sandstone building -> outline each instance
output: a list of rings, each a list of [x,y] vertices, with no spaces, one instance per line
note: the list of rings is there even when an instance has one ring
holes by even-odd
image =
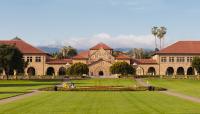
[[[109,69],[112,64],[118,61],[124,61],[132,65],[136,70],[136,75],[193,75],[197,74],[195,70],[191,67],[191,62],[194,56],[200,56],[200,41],[180,41],[165,48],[157,52],[153,55],[151,59],[132,59],[126,55],[120,53],[118,56],[114,56],[113,49],[104,43],[100,43],[89,49],[90,50],[80,52],[79,54],[71,59],[52,59],[50,55],[47,53],[29,44],[22,40],[18,39],[12,40],[0,40],[0,44],[15,45],[24,55],[23,59],[29,62],[28,67],[24,70],[25,75],[36,75],[40,76],[45,75],[53,76],[64,75],[66,74],[66,70],[70,65],[75,63],[80,62],[87,64],[89,68],[89,76],[111,76]],[[11,70],[10,75],[15,75],[20,74],[17,72]],[[5,75],[5,71],[1,71],[1,75]]]

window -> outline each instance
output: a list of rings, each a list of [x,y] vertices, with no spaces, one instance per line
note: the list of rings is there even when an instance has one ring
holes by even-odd
[[[169,57],[169,62],[174,62],[174,57]]]
[[[165,57],[161,57],[161,62],[167,62],[167,58]]]
[[[41,57],[40,56],[36,56],[35,58],[35,62],[41,62]]]
[[[185,57],[177,57],[177,62],[185,62]]]
[[[28,56],[27,59],[28,62],[32,62],[32,57]]]
[[[193,58],[194,57],[187,57],[187,62],[192,62]]]

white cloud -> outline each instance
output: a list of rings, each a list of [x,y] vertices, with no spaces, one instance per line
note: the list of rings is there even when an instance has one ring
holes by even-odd
[[[154,37],[151,35],[135,35],[131,34],[127,35],[121,35],[113,36],[109,34],[105,33],[101,33],[88,37],[76,37],[64,38],[67,40],[61,41],[53,41],[48,44],[49,45],[57,45],[55,46],[62,45],[70,45],[76,48],[83,49],[87,49],[101,42],[105,43],[110,46],[114,48],[136,48],[134,47],[141,48],[154,48]]]

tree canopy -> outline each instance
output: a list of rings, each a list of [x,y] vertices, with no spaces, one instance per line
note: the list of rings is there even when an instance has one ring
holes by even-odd
[[[70,75],[74,75],[83,76],[83,74],[88,74],[89,70],[88,66],[86,64],[82,63],[76,63],[74,64],[67,69],[67,74]]]
[[[200,74],[200,57],[194,57],[192,63],[192,67],[196,69],[197,73]]]
[[[110,68],[110,72],[113,74],[118,74],[125,75],[130,74],[134,74],[134,72],[135,72],[133,67],[131,65],[126,62],[117,62],[113,64]]]
[[[2,44],[4,45],[0,45],[0,68],[4,70],[6,75],[7,75],[7,79],[9,74],[10,76],[10,73],[14,70],[19,71],[17,72],[23,71],[27,64],[28,63],[24,62],[23,57],[23,55],[18,48],[17,48],[13,45],[8,45]]]
[[[77,50],[74,48],[70,46],[66,46],[68,47],[64,46],[61,50],[62,56],[65,58],[71,58],[76,55],[77,55]]]

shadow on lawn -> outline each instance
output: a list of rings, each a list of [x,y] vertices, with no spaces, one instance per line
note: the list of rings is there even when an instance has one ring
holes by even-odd
[[[0,94],[12,94],[25,93],[29,93],[27,92],[0,92]]]
[[[29,86],[27,87],[32,86],[36,86],[49,85],[53,85],[55,84],[51,84],[45,83],[47,84],[43,83],[38,83],[36,84],[0,84],[0,87],[18,87]]]

